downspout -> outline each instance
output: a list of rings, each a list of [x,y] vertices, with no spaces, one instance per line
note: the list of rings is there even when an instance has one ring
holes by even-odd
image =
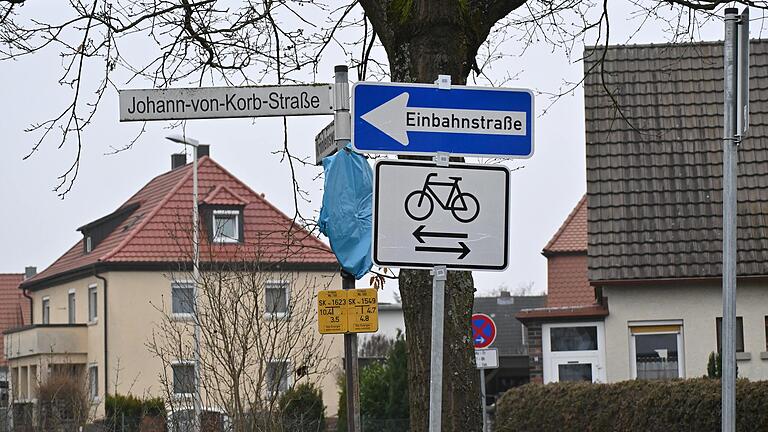
[[[24,297],[25,297],[29,300],[30,314],[30,323],[28,324],[34,324],[34,307],[33,300],[31,296],[27,294],[27,292],[26,288],[22,288],[22,293]],[[23,315],[22,318],[22,325],[25,325],[23,321]]]
[[[108,324],[108,315],[108,283],[107,279],[99,275],[94,264],[94,277],[95,277],[103,282],[103,322],[104,356],[104,388],[105,400],[108,393]]]

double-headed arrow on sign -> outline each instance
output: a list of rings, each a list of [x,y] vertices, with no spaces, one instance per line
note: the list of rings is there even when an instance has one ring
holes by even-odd
[[[458,259],[463,259],[472,251],[465,243],[460,241],[458,247],[421,246],[415,246],[414,251],[451,253],[460,253]],[[469,236],[465,233],[457,233],[437,232],[423,231],[427,227],[424,225],[420,225],[413,233],[413,235],[419,243],[425,243],[424,239],[425,237],[446,238],[462,238],[466,239]]]

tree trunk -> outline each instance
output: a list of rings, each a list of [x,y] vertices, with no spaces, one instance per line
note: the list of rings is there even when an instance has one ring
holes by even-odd
[[[360,2],[387,52],[392,82],[411,82],[432,83],[442,74],[451,76],[453,85],[465,84],[469,73],[475,66],[475,56],[480,45],[487,37],[492,25],[524,1],[502,0],[361,0]],[[469,432],[482,430],[479,380],[475,366],[470,324],[475,290],[471,273],[449,271],[446,286],[446,305],[444,330],[442,431]],[[411,432],[428,431],[432,280],[429,271],[401,270],[399,280],[407,336],[409,383],[410,417]]]

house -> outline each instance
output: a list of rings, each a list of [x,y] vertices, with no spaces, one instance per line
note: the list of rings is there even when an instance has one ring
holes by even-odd
[[[611,313],[605,318],[605,340],[608,381],[705,376],[709,353],[719,350],[719,325],[722,314],[722,194],[723,42],[708,43],[619,46],[586,49],[585,59],[585,98],[588,217],[588,280],[606,300]],[[768,41],[752,40],[750,50],[750,128],[739,149],[738,209],[737,356],[739,376],[755,380],[768,379],[768,286],[768,148],[768,113],[765,102],[768,85]],[[604,83],[598,69],[591,69],[603,57]],[[612,91],[615,105],[603,86]]]
[[[528,368],[528,348],[522,323],[515,318],[516,314],[523,309],[540,307],[546,302],[546,296],[513,296],[507,291],[501,290],[497,296],[489,297],[474,297],[473,313],[479,313],[487,315],[493,320],[496,327],[496,336],[494,342],[488,347],[497,349],[499,364],[499,368],[486,370],[486,387],[487,405],[491,405],[509,388],[527,383],[529,379]]]
[[[523,309],[516,316],[527,328],[530,376],[531,382],[544,383],[563,381],[584,380],[595,382],[606,382],[606,368],[604,319],[609,314],[603,298],[598,300],[587,276],[587,201],[585,196],[578,203],[542,251],[547,260],[548,286],[547,302],[544,307]]]
[[[341,368],[342,336],[317,334],[314,296],[318,289],[340,288],[339,265],[330,249],[213,160],[206,146],[199,146],[200,276],[194,280],[192,228],[193,172],[184,155],[172,155],[172,169],[152,179],[115,211],[80,227],[82,239],[42,272],[19,283],[24,293],[32,298],[33,319],[31,325],[4,332],[5,353],[11,377],[11,400],[21,408],[36,400],[35,387],[53,374],[65,373],[84,380],[97,417],[103,416],[104,395],[129,393],[142,397],[162,397],[177,409],[190,409],[195,392],[195,340],[200,344],[200,403],[206,411],[221,411],[225,402],[217,390],[241,388],[240,397],[274,407],[275,398],[294,383],[309,381],[320,383],[329,413],[336,413],[337,400],[335,375]],[[222,362],[234,357],[247,380],[233,381]],[[194,339],[194,327],[200,328],[199,337]],[[195,286],[198,302],[195,307]]]
[[[22,293],[18,288],[19,284],[24,280],[25,274],[0,274],[0,332],[30,323],[29,306],[29,301],[23,297]],[[6,360],[0,355],[0,409],[6,408],[8,403],[9,374]],[[3,340],[0,338],[0,353],[3,352]],[[0,411],[0,426],[4,417]],[[26,269],[32,271],[33,267]]]
[[[587,196],[560,230],[561,236],[569,230],[578,231],[580,264],[578,272],[570,275],[568,284],[579,288],[580,295],[545,309],[524,311],[517,317],[528,325],[532,380],[547,382],[580,379],[608,382],[636,379],[690,378],[706,375],[709,354],[719,351],[722,310],[722,175],[723,43],[709,43],[590,47],[585,54],[585,98],[587,173]],[[768,41],[751,41],[750,128],[739,148],[737,306],[737,360],[739,376],[755,380],[768,380],[768,217],[768,114],[763,103],[768,85]],[[550,261],[550,300],[571,290],[552,278],[553,255],[552,246],[558,242],[557,235],[544,251]],[[557,319],[571,330],[551,333]],[[542,338],[541,350],[534,349],[536,338]],[[568,345],[564,354],[554,345]],[[567,367],[557,357],[569,358]],[[597,61],[604,58],[602,74]]]

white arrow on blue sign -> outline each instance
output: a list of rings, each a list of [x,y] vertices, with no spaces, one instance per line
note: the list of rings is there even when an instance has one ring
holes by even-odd
[[[474,156],[516,158],[527,158],[533,154],[534,98],[530,90],[517,89],[453,86],[449,89],[441,89],[434,85],[417,84],[360,82],[353,85],[352,95],[352,144],[357,151],[368,153],[429,154],[443,152],[459,156]]]

